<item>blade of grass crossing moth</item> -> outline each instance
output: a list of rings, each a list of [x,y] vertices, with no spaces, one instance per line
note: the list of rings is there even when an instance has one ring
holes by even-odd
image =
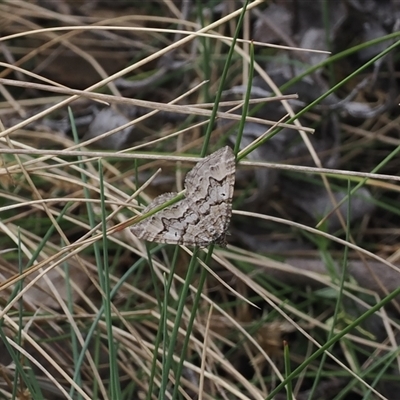
[[[231,44],[221,78],[210,120],[203,144],[201,155],[203,157],[206,155],[208,146],[210,139],[223,90],[233,54],[236,41],[239,35],[248,3],[248,0],[247,0],[244,5],[238,21],[237,26],[233,40]],[[199,306],[200,298],[207,275],[206,271],[202,268],[195,302],[193,306],[188,327],[187,328],[187,334],[185,337],[184,344],[176,373],[176,381],[173,394],[173,398],[178,395],[179,383],[183,368],[183,363],[185,358],[188,345],[190,340],[191,332],[198,307]],[[192,275],[191,269],[193,268],[193,273],[198,264],[194,259],[197,256],[198,250],[197,246],[194,250],[188,273],[186,278]],[[214,246],[211,245],[207,254],[206,263],[208,264],[212,256]],[[181,301],[178,308],[182,312],[183,310],[184,302]],[[185,286],[190,284],[190,279],[185,279]],[[170,346],[169,356],[171,356],[171,351],[174,348]],[[173,329],[177,331],[178,327],[176,323]],[[184,288],[183,293],[187,294],[187,289]],[[180,318],[180,315],[177,316],[177,322]]]
[[[150,246],[148,242],[146,241],[145,243],[147,255],[147,258],[153,283],[155,294],[156,299],[159,307],[160,309],[161,303],[161,296],[158,285],[158,281],[157,276],[155,273],[151,255]],[[139,180],[137,159],[135,159],[135,174],[136,184],[138,184]],[[151,210],[151,213],[156,213],[159,211],[156,206],[155,210]],[[138,204],[141,205],[141,200],[139,195],[138,198]],[[148,217],[143,215],[141,217],[144,219]],[[164,204],[159,207],[162,209],[162,207],[167,205]]]

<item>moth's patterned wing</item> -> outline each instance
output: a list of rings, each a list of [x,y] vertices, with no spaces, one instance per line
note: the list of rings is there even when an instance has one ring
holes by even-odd
[[[195,211],[190,203],[187,199],[184,199],[165,208],[152,216],[138,223],[133,225],[130,229],[138,238],[153,242],[173,244],[179,244],[204,247],[214,242],[223,245],[225,242],[218,237],[222,235],[212,235],[213,231],[209,232],[210,228],[210,222],[206,217],[205,219]],[[175,197],[178,193],[165,193],[155,198],[143,211],[144,214]]]
[[[225,146],[206,157],[195,165],[192,170],[188,172],[185,178],[186,197],[191,198],[195,196],[199,198],[203,198],[207,197],[209,180],[211,177],[220,182],[224,182],[229,188],[227,198],[232,199],[235,180],[235,157],[231,147]]]
[[[189,209],[187,203],[187,199],[184,199],[166,208],[138,223],[131,226],[131,230],[138,238],[153,242],[176,244],[181,244],[182,237],[185,233],[186,226],[191,223],[196,223],[198,219],[198,215]],[[177,193],[172,192],[170,193],[165,193],[157,197],[143,210],[143,214],[147,213],[151,210],[163,204],[177,196]]]
[[[197,210],[199,214],[203,216],[208,231],[213,238],[212,242],[223,244],[225,240],[225,234],[229,225],[232,212],[232,201],[234,189],[235,177],[235,157],[231,148],[227,146],[213,153],[199,162],[186,176],[185,180],[186,196],[193,204],[193,208]]]
[[[198,163],[187,175],[185,180],[186,198],[166,208],[130,228],[138,238],[161,243],[180,244],[204,247],[212,243],[216,243],[225,246],[225,236],[232,213],[232,200],[235,177],[235,160],[233,152],[228,146],[215,152]],[[155,198],[143,212],[143,214],[175,197],[178,193],[166,193]]]

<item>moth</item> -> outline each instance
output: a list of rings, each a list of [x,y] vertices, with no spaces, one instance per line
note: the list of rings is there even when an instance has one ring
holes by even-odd
[[[232,214],[232,201],[234,189],[236,164],[235,163],[235,156],[231,148],[227,146],[216,151],[197,163],[192,170],[187,173],[184,183],[185,190],[185,198],[167,207],[138,223],[131,226],[131,230],[138,238],[153,242],[204,247],[214,243],[226,248],[226,234]],[[177,196],[177,192],[169,192],[156,197],[143,211],[144,214]]]

